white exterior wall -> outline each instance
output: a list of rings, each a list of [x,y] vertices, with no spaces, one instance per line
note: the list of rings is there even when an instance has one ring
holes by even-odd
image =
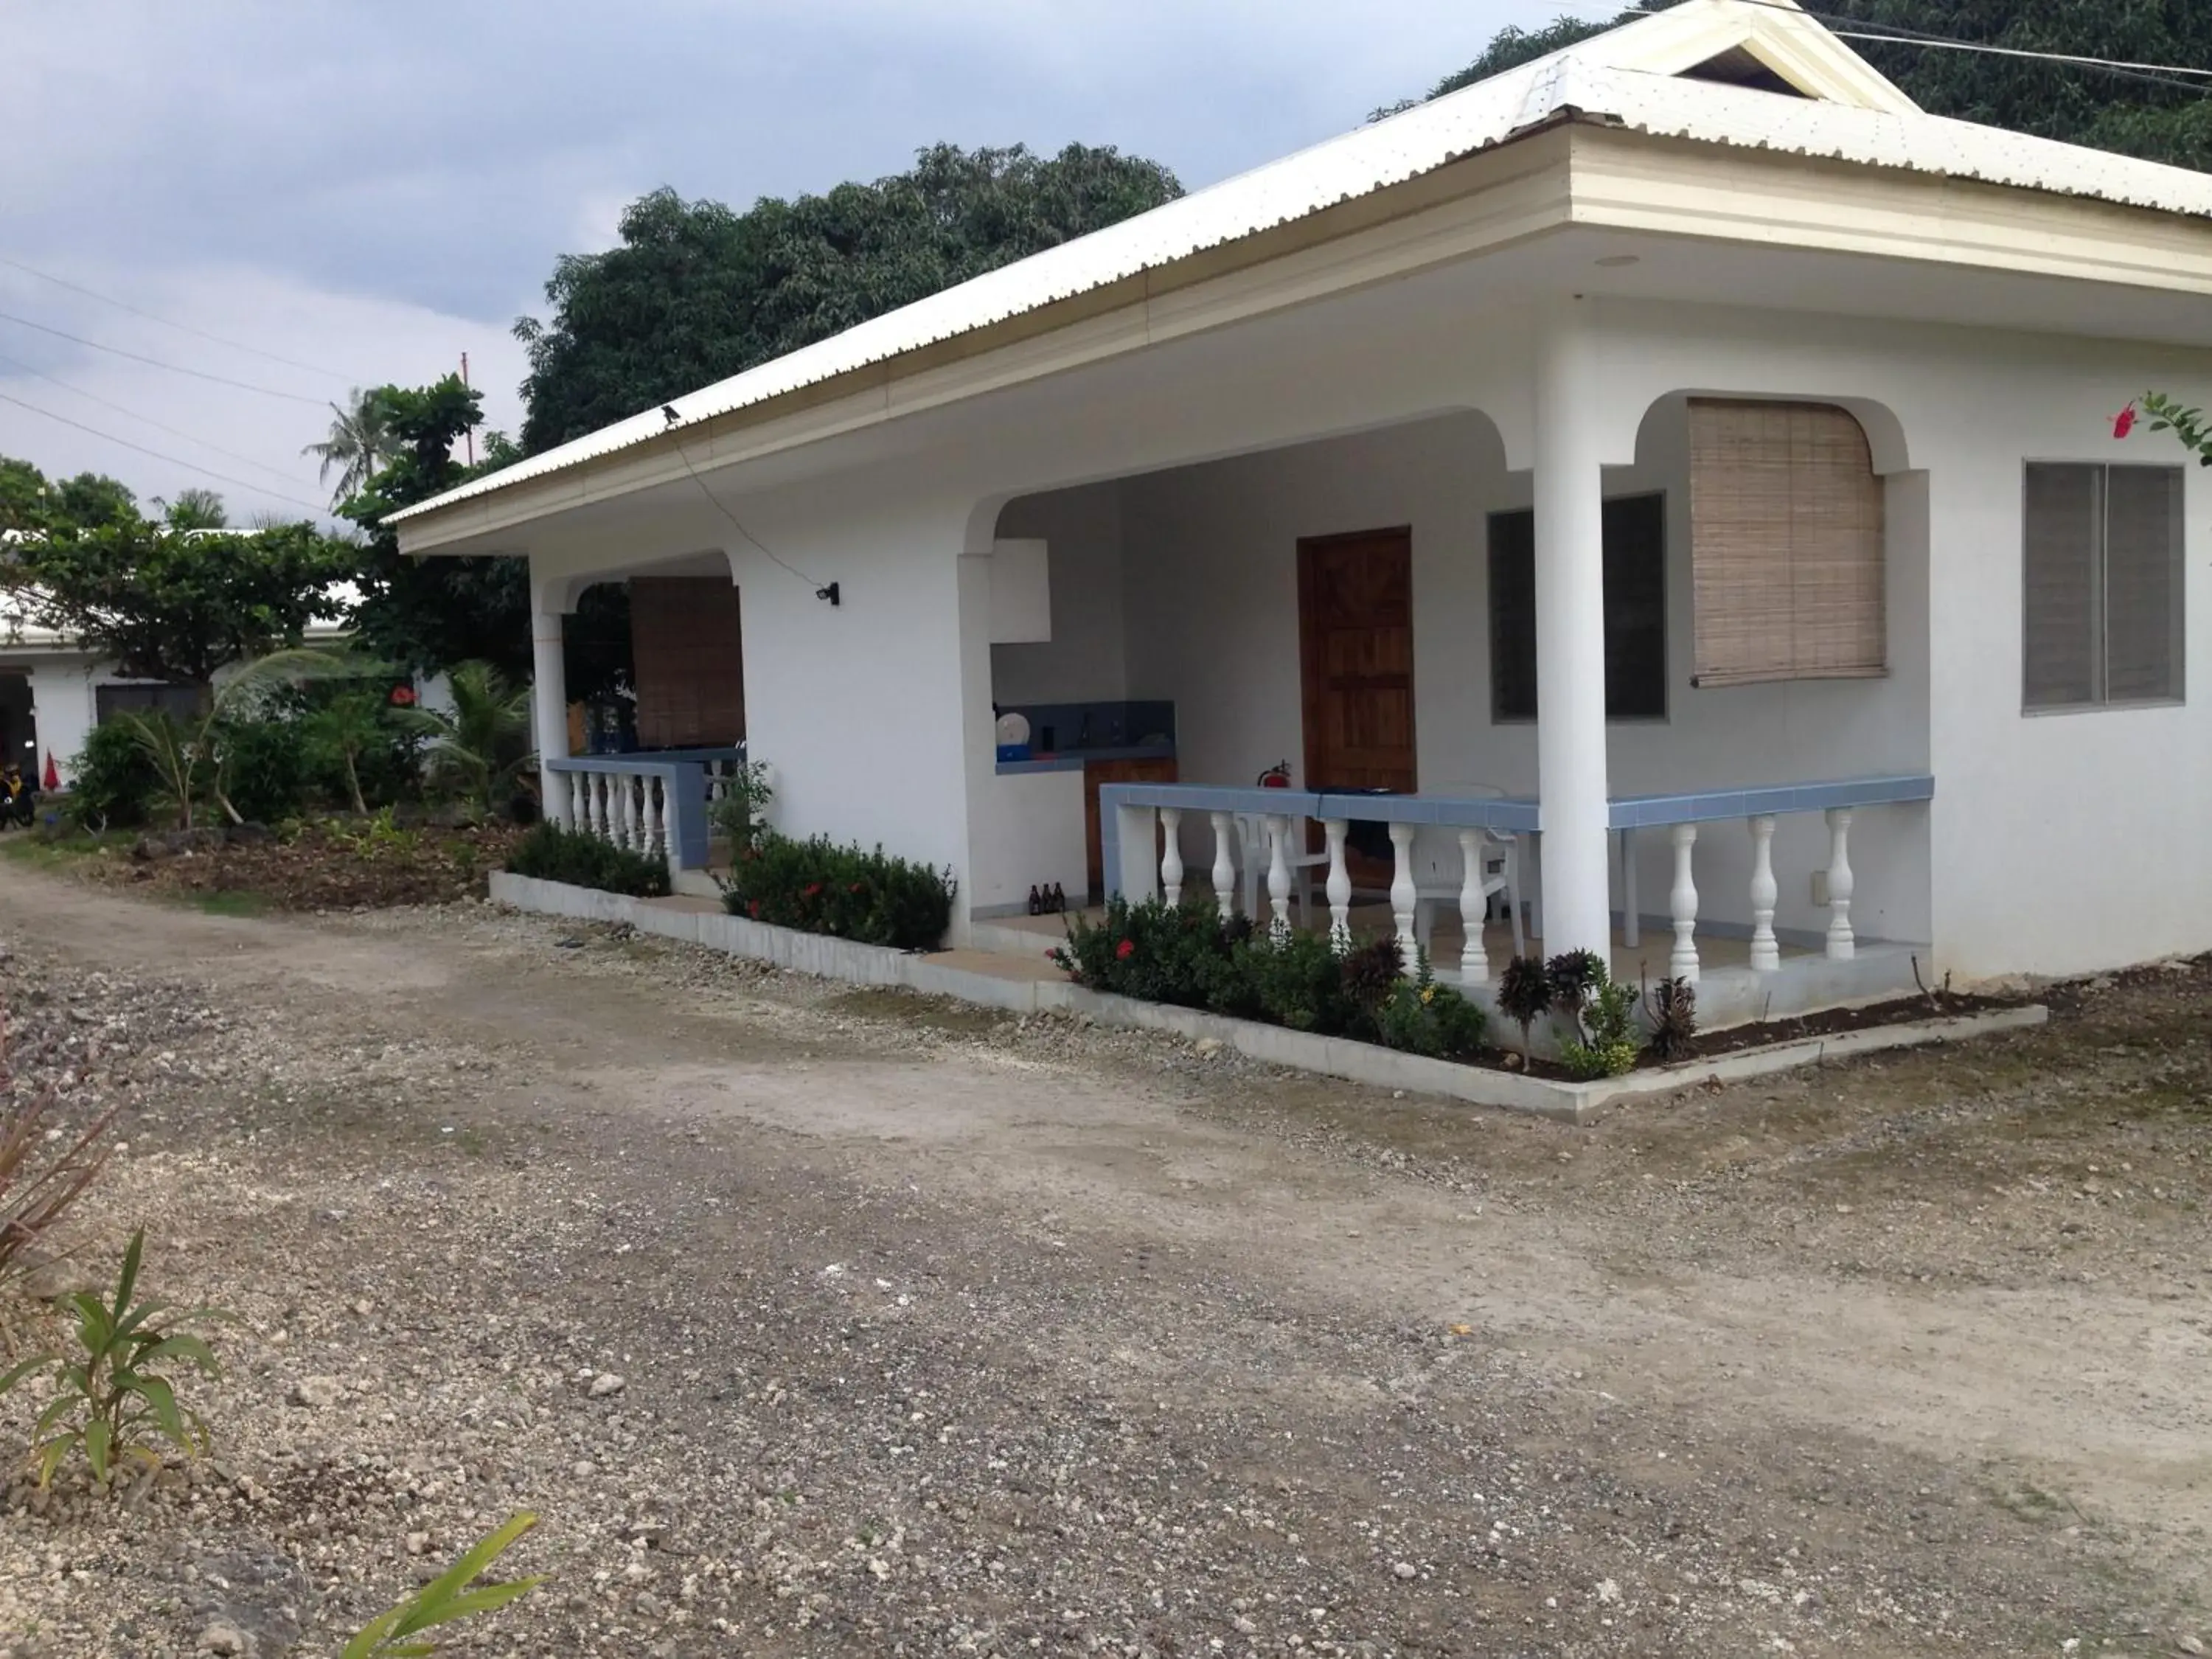
[[[1038,538],[1047,541],[1051,629],[1050,642],[994,645],[991,647],[993,697],[1003,704],[1120,700],[1127,695],[1123,615],[1121,489],[1109,483],[1027,498],[1009,504],[997,521],[1000,538]]]
[[[1961,975],[2087,971],[2212,944],[2212,868],[2191,855],[2212,799],[2212,723],[2202,690],[2212,665],[2206,477],[2188,477],[2188,647],[2196,684],[2187,707],[2027,717],[2021,711],[2021,470],[2025,458],[2180,462],[2169,439],[2112,442],[2110,415],[2148,386],[2212,402],[2212,356],[2050,336],[1615,300],[1596,311],[1608,492],[1666,487],[1671,499],[1670,719],[1610,729],[1608,787],[1615,794],[1927,769],[1936,778],[1932,807],[1868,810],[1854,826],[1855,917],[1864,934],[1936,939],[1936,968]],[[988,714],[994,675],[982,553],[994,534],[1036,534],[1083,550],[1069,595],[1094,582],[1115,509],[1120,514],[1122,694],[1176,701],[1185,779],[1243,782],[1278,759],[1302,763],[1294,554],[1298,538],[1404,523],[1413,526],[1419,773],[1431,787],[1480,781],[1533,793],[1534,730],[1489,726],[1484,514],[1530,499],[1525,319],[1505,306],[1468,310],[1459,335],[1412,325],[1411,288],[1304,311],[983,400],[890,459],[865,454],[741,503],[748,526],[811,577],[843,583],[841,610],[769,565],[695,501],[688,529],[635,515],[635,540],[575,546],[578,568],[604,570],[727,544],[744,591],[749,714],[756,752],[776,767],[781,827],[871,842],[955,867],[964,882],[961,909],[1019,901],[1036,860],[1006,861],[1021,822],[1066,821],[995,775]],[[1890,483],[1890,677],[1693,691],[1680,396],[1687,392],[1834,399],[1861,414]],[[1020,696],[1111,694],[1112,604],[1093,604],[1063,642],[1056,590],[1054,646],[1002,663]],[[1808,878],[1826,860],[1818,819],[1785,819],[1775,850],[1784,927],[1818,927]],[[1744,915],[1748,837],[1718,823],[1700,834],[1698,868],[1708,920]],[[1644,836],[1644,908],[1662,907],[1664,852]],[[1005,515],[1000,503],[1057,489],[1081,492]]]

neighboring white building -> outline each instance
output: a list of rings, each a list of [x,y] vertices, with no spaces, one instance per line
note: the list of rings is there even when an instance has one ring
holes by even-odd
[[[397,515],[410,554],[526,554],[535,595],[549,798],[633,838],[661,833],[651,779],[580,792],[561,721],[560,618],[590,580],[726,574],[741,586],[746,737],[775,770],[780,826],[872,843],[957,873],[961,938],[993,944],[1034,884],[1086,884],[1091,792],[1107,886],[1240,885],[1252,864],[1279,908],[1311,877],[1340,910],[1370,889],[1408,930],[1468,905],[1479,933],[1492,878],[1508,874],[1547,952],[1585,946],[1704,972],[1719,1007],[1754,1012],[1880,994],[1924,975],[2070,974],[2212,947],[2212,703],[2187,678],[2212,659],[2205,475],[2167,438],[2113,439],[2113,416],[2148,387],[2212,402],[2212,178],[1929,116],[1786,0],[1688,3],[935,296],[635,417]],[[1031,757],[1000,761],[994,715],[1026,710]],[[1476,979],[1509,947],[1493,921],[1489,951],[1439,955]],[[1292,789],[1252,789],[1281,760]],[[1154,866],[1156,814],[1173,849]]]
[[[125,678],[112,663],[100,661],[60,632],[28,621],[20,595],[0,590],[0,753],[20,763],[28,777],[41,778],[49,757],[66,787],[92,727],[119,708],[150,707],[171,699],[179,709],[198,706],[198,689]],[[308,643],[335,643],[347,636],[343,623],[320,620],[310,625],[306,636]],[[353,595],[333,595],[350,605]]]

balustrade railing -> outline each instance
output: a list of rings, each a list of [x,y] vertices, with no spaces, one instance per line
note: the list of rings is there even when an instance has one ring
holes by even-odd
[[[744,750],[737,749],[555,758],[547,764],[555,781],[554,798],[544,804],[548,817],[572,829],[647,856],[665,858],[672,869],[700,869],[708,863],[711,804],[725,792],[737,768],[744,764]]]
[[[1426,943],[1431,915],[1455,903],[1463,929],[1460,979],[1479,985],[1490,975],[1483,931],[1499,897],[1522,951],[1524,904],[1540,935],[1540,908],[1534,872],[1540,854],[1540,814],[1535,799],[1486,795],[1394,795],[1129,783],[1100,791],[1109,892],[1181,902],[1187,873],[1179,836],[1186,817],[1206,818],[1212,834],[1212,890],[1224,918],[1243,905],[1255,912],[1262,860],[1269,926],[1287,930],[1294,901],[1306,926],[1314,926],[1313,872],[1324,869],[1328,933],[1340,949],[1348,945],[1354,886],[1350,854],[1353,824],[1387,825],[1392,876],[1385,896],[1408,969]],[[1705,825],[1741,822],[1749,836],[1749,966],[1759,972],[1778,969],[1782,956],[1774,923],[1779,892],[1771,850],[1779,817],[1820,811],[1827,828],[1826,957],[1849,961],[1857,950],[1851,911],[1857,883],[1850,860],[1849,836],[1856,812],[1869,807],[1926,801],[1933,796],[1932,777],[1911,775],[1622,798],[1609,802],[1609,828],[1620,842],[1623,943],[1632,949],[1641,942],[1636,836],[1664,828],[1672,852],[1668,917],[1672,931],[1669,972],[1693,981],[1701,975],[1695,852]],[[1319,823],[1326,851],[1309,853],[1307,823]],[[1451,870],[1438,836],[1458,853]]]

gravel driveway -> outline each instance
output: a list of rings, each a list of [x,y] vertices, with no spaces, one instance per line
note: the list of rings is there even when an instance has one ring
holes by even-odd
[[[120,1094],[130,1147],[84,1218],[106,1249],[143,1220],[152,1291],[232,1310],[222,1382],[200,1389],[216,1455],[118,1499],[15,1488],[0,1517],[0,1656],[335,1654],[342,1635],[515,1509],[544,1517],[512,1562],[551,1579],[458,1650],[522,1655],[2142,1655],[2203,1651],[2212,1506],[2211,974],[2163,970],[2068,994],[2048,1030],[1626,1108],[1583,1130],[1390,1097],[1152,1038],[826,986],[624,934],[460,908],[285,921],[214,917],[0,867],[1,984],[21,1067],[65,1079],[76,1109]]]

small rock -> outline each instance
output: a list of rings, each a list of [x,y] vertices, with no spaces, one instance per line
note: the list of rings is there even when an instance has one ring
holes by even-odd
[[[597,1375],[589,1386],[588,1394],[591,1398],[599,1399],[609,1397],[623,1391],[626,1385],[626,1380],[621,1376],[611,1372]]]
[[[2203,1656],[2207,1650],[2205,1644],[2193,1634],[2184,1633],[2177,1636],[2174,1645],[2179,1652],[2191,1656]]]
[[[69,1256],[27,1251],[22,1255],[29,1268],[21,1283],[25,1294],[38,1300],[54,1301],[80,1291],[96,1291],[105,1288],[99,1277]]]
[[[1391,1568],[1395,1577],[1402,1581],[1409,1581],[1418,1577],[1418,1569],[1410,1562],[1400,1561]]]
[[[1206,1037],[1199,1040],[1195,1046],[1197,1054],[1202,1057],[1210,1057],[1220,1052],[1224,1046],[1220,1039],[1211,1037]]]
[[[342,1386],[337,1379],[326,1376],[309,1376],[302,1379],[294,1384],[289,1395],[291,1404],[312,1408],[325,1409],[336,1406],[343,1396]]]
[[[599,1472],[596,1464],[588,1460],[580,1460],[572,1466],[572,1475],[578,1479],[588,1479]]]
[[[424,1554],[429,1547],[430,1537],[427,1532],[413,1532],[407,1534],[405,1540],[406,1553],[412,1557]]]
[[[200,1634],[197,1645],[198,1651],[220,1656],[247,1656],[251,1651],[248,1638],[234,1626],[226,1621],[218,1620],[209,1625]]]

